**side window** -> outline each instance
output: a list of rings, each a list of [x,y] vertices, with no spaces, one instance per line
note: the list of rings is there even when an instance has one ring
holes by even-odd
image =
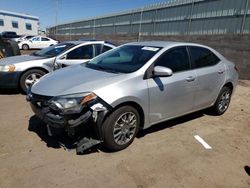
[[[32,25],[29,23],[24,24],[26,25],[26,30],[32,30]]]
[[[79,47],[68,53],[67,58],[68,59],[92,59],[93,57],[93,46],[91,45],[87,45]]]
[[[98,54],[102,54],[101,53],[102,44],[97,44],[93,45],[95,46],[95,56],[100,55]]]
[[[205,48],[199,47],[189,47],[190,51],[190,53],[193,65],[196,68],[200,68],[210,66],[217,64],[220,60],[218,57],[209,50]]]
[[[42,41],[51,41],[47,38],[43,38],[42,36]]]
[[[33,41],[40,41],[40,38],[38,37],[36,37],[31,40]]]
[[[4,20],[2,19],[0,19],[0,26],[4,26]]]
[[[16,21],[12,21],[12,27],[14,28],[18,28],[18,22]]]
[[[104,45],[102,50],[102,54],[103,53],[112,49],[111,47]]]
[[[157,60],[156,61],[155,66],[162,66],[170,68],[173,72],[178,72],[188,70],[190,69],[190,66],[188,54],[186,48],[187,47],[178,47],[173,49],[169,51],[168,51],[164,54]]]

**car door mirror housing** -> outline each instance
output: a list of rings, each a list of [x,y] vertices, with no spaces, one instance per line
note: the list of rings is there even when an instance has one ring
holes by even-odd
[[[158,66],[154,67],[153,73],[153,77],[167,77],[172,76],[173,72],[170,68],[165,67],[161,66]]]
[[[62,60],[65,60],[67,57],[66,53],[65,55],[62,56],[58,59]]]

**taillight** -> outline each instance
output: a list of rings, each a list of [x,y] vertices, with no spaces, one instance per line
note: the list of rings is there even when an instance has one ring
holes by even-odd
[[[234,68],[238,73],[239,69],[235,64]]]

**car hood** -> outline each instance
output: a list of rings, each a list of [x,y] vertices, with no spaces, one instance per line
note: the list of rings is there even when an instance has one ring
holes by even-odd
[[[21,55],[19,56],[14,56],[0,59],[0,65],[5,65],[12,64],[23,63],[23,62],[36,60],[45,59],[44,57],[35,56],[29,55]]]
[[[40,81],[33,85],[31,91],[36,94],[48,96],[55,96],[71,94],[79,93],[84,92],[93,92],[96,90],[106,86],[120,80],[124,77],[126,77],[126,74],[120,74],[101,71],[88,68],[83,65],[76,65],[58,70],[50,73],[44,76]]]

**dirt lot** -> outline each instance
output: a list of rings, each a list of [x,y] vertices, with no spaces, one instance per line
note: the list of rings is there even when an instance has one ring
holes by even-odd
[[[243,168],[250,165],[250,81],[241,81],[232,100],[231,106],[223,116],[217,117],[200,112],[157,125],[141,133],[131,146],[125,150],[114,153],[110,153],[100,150],[83,155],[76,155],[74,150],[68,150],[59,143],[60,138],[50,138],[46,133],[43,123],[34,117],[28,104],[25,100],[25,96],[11,91],[1,91],[0,102],[0,188],[11,188],[15,187],[22,188],[32,187],[41,188],[51,188],[58,187],[62,188],[77,187],[133,187],[137,188],[158,187],[234,187],[250,187],[250,177]],[[194,135],[200,135],[213,149],[207,150],[198,142],[194,139]]]

